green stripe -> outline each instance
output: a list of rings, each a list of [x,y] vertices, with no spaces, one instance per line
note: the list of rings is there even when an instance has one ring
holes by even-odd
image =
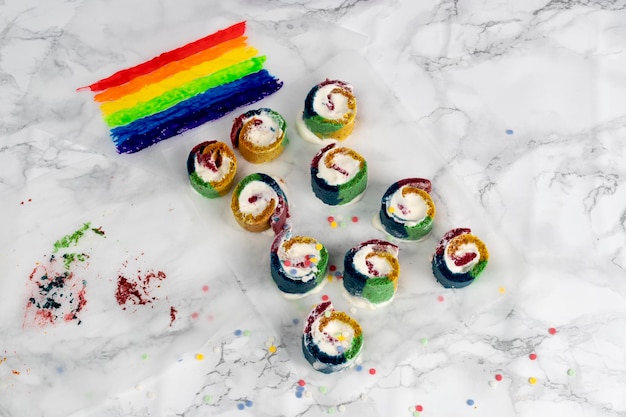
[[[205,92],[213,88],[235,81],[248,75],[262,70],[266,56],[261,56],[252,58],[219,71],[207,76],[196,79],[180,87],[171,90],[146,102],[140,103],[131,108],[118,111],[104,118],[105,122],[111,127],[126,125],[138,119],[160,112],[181,102]]]

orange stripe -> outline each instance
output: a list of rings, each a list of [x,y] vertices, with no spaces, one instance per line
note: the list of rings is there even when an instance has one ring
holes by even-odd
[[[136,92],[148,85],[159,82],[179,72],[187,70],[193,67],[216,58],[233,49],[245,46],[247,38],[246,36],[242,36],[222,43],[216,46],[191,56],[180,61],[173,62],[145,75],[137,77],[125,84],[110,88],[100,93],[95,95],[94,100],[98,102],[112,101]]]

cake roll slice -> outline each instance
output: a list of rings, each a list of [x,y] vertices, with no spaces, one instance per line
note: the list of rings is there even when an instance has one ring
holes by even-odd
[[[203,196],[209,198],[216,198],[224,195],[229,191],[232,186],[237,169],[237,161],[234,153],[225,143],[213,140],[203,142],[193,147],[187,159],[187,169],[190,182],[193,189]]]
[[[241,227],[252,232],[261,232],[267,230],[271,227],[275,234],[280,232],[283,228],[289,215],[289,209],[286,194],[277,180],[265,173],[254,173],[245,177],[238,183],[233,192],[231,203],[231,209],[235,218]]]
[[[355,124],[357,109],[357,105],[352,86],[344,81],[327,79],[311,88],[305,99],[304,108],[301,118],[297,120],[296,127],[298,132],[303,139],[315,143],[322,143],[326,140],[342,140],[348,137],[353,130]]]
[[[457,228],[449,231],[445,234],[437,246],[432,259],[432,270],[435,277],[445,288],[461,288],[470,285],[482,272],[485,268],[488,262],[489,254],[486,245],[477,237],[471,234],[471,229],[467,228]]]
[[[297,299],[320,291],[326,282],[324,278],[327,270],[328,260],[328,253],[325,247],[314,238],[305,236],[292,236],[291,227],[284,227],[275,237],[271,246],[270,259],[271,276],[281,292],[287,299]]]
[[[341,371],[353,365],[361,351],[363,343],[363,335],[359,323],[343,312],[339,312],[334,309],[330,300],[316,306],[307,317],[302,338],[302,347],[305,359],[318,371],[327,374]]]
[[[246,112],[237,117],[234,121],[231,132],[231,140],[234,148],[238,148],[242,156],[249,162],[258,164],[268,162],[278,157],[283,151],[288,142],[288,138],[286,134],[286,123],[283,117],[279,113],[267,108],[259,108],[261,109],[251,110]]]
[[[333,142],[317,152],[312,160],[310,168],[312,189],[317,198],[326,204],[334,206],[357,202],[364,192],[367,186],[368,172],[366,160],[354,150],[344,147],[339,147]]]
[[[386,305],[392,301],[397,289],[400,267],[398,257],[399,250],[398,246],[383,240],[374,239],[363,242],[348,250],[344,258],[344,269],[343,282],[346,298],[352,303],[358,306],[372,309]]]
[[[418,178],[405,178],[391,185],[383,195],[377,221],[375,225],[379,223],[382,229],[395,238],[408,241],[418,241],[426,237],[431,232],[436,211],[434,203],[430,195],[432,186],[428,179]]]

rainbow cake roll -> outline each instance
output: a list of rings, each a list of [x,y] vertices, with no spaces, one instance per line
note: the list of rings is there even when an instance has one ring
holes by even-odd
[[[187,169],[191,185],[198,193],[207,198],[215,198],[223,196],[229,191],[232,186],[237,169],[237,160],[232,150],[224,143],[213,140],[203,142],[195,146],[191,151],[187,160]]]
[[[336,311],[329,300],[316,306],[307,317],[302,338],[302,347],[305,358],[316,370],[327,374],[341,371],[352,365],[360,353],[363,343],[363,336],[360,324],[343,312]]]
[[[315,143],[320,143],[328,139],[342,140],[349,136],[354,127],[357,112],[356,99],[351,85],[343,81],[327,79],[313,87],[306,96],[302,116],[297,120],[296,127],[298,132],[303,139]]]
[[[248,161],[252,163],[261,163],[268,162],[276,158],[282,153],[284,148],[288,143],[288,139],[286,133],[286,123],[283,117],[279,113],[267,108],[262,108],[255,110],[251,110],[237,117],[234,121],[231,132],[231,140],[234,148],[238,148],[242,156]]]
[[[363,157],[352,149],[337,146],[333,143],[320,150],[313,158],[310,169],[311,175],[311,184],[314,194],[324,203],[330,205],[344,205],[358,201],[366,189],[368,177],[367,163]]]
[[[392,301],[397,289],[400,267],[398,259],[399,248],[395,245],[382,240],[373,239],[363,242],[349,250],[344,257],[344,271],[343,282],[346,298],[354,304],[360,307],[373,308],[384,306]]]
[[[436,211],[433,201],[430,196],[431,184],[430,180],[419,178],[405,178],[391,185],[383,195],[378,217],[383,230],[392,236],[401,240],[416,241],[423,239],[431,232]]]
[[[100,106],[103,118],[110,129],[110,135],[119,153],[133,153],[205,123],[222,117],[237,108],[257,102],[279,90],[284,84],[263,68],[267,57],[259,54],[257,49],[247,44],[246,23],[240,22],[175,49],[168,51],[140,64],[119,71],[108,77],[82,88],[97,92],[93,98]]]
[[[284,227],[275,237],[271,247],[270,258],[271,275],[279,289],[287,299],[296,299],[317,292],[323,287],[328,263],[328,252],[322,244],[312,237],[298,236],[292,236],[291,227]]]
[[[471,229],[467,228],[457,228],[451,230],[445,234],[436,248],[435,252],[432,259],[432,269],[435,277],[445,288],[460,288],[465,287],[472,283],[482,272],[488,263],[489,254],[485,244],[478,238],[471,234]]]
[[[283,189],[275,179],[268,175],[263,173],[254,173],[245,177],[238,183],[233,192],[231,204],[231,209],[235,218],[241,227],[252,232],[261,232],[267,230],[271,227],[275,234],[280,232],[283,228],[289,215],[288,201],[285,193]]]

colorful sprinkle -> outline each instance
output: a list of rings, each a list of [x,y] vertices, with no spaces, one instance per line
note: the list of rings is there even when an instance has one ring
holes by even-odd
[[[292,321],[292,324],[296,325],[299,324],[299,320],[298,318],[294,318]]]
[[[369,372],[370,375],[375,375],[376,373],[376,369],[374,368],[370,368],[368,372]]]
[[[141,359],[143,360],[147,360],[149,357],[150,356],[146,353],[144,353],[143,355],[142,353]]]
[[[319,243],[318,242],[315,246],[316,250],[318,250],[318,251],[322,249],[323,247],[323,245]]]
[[[326,393],[327,391],[327,387],[323,386],[321,386],[320,385],[319,390],[322,393]]]
[[[329,300],[329,296],[325,294],[324,295],[323,294],[321,298],[323,301],[327,301]]]
[[[498,381],[502,381],[503,377],[501,374],[496,374],[495,376],[495,380]]]
[[[329,269],[331,272],[336,270],[337,269],[336,265],[331,265],[330,264]]]
[[[252,407],[253,406],[253,402],[250,400],[246,400],[245,404],[247,408],[248,407]]]
[[[328,411],[328,414],[334,414],[336,410],[335,409],[334,407],[330,407],[327,411]]]
[[[291,264],[290,260],[285,260],[283,263],[283,265],[287,267],[291,266]]]
[[[443,296],[441,295],[440,294],[437,298],[437,299],[439,302],[443,302],[445,300]]]
[[[466,399],[466,404],[469,406],[473,406],[475,403],[473,399],[468,399],[467,401]]]
[[[554,335],[558,332],[557,331],[556,328],[552,328],[554,327],[548,329],[549,334]]]
[[[503,287],[499,287],[498,291],[500,292],[498,293],[504,294],[506,291],[507,290]]]
[[[242,334],[242,330],[238,329],[234,331],[234,335],[237,336],[241,336]]]
[[[416,405],[415,409],[417,410],[415,411],[422,412],[423,410],[423,406],[421,405]]]
[[[209,286],[207,285],[203,285],[202,290],[204,292],[208,292],[209,290]]]
[[[212,396],[210,395],[205,395],[203,398],[204,402],[209,403],[212,401]]]
[[[340,224],[341,227],[343,228],[347,227],[347,223],[342,221]]]
[[[504,132],[508,135],[512,135],[514,132],[513,130],[509,129],[508,129]]]
[[[306,382],[302,379],[301,378],[298,382],[298,384],[300,387],[304,387],[306,384]]]
[[[420,342],[421,342],[422,345],[424,345],[428,344],[428,339],[426,338],[422,338]]]
[[[199,313],[198,312],[194,312],[191,314],[191,318],[193,319],[197,319],[199,317]]]
[[[362,365],[356,365],[355,369],[357,372],[361,372],[363,368]]]
[[[529,377],[528,380],[529,384],[533,385],[537,383],[537,379],[534,377]]]
[[[394,207],[389,207],[388,210],[389,213],[393,213],[395,211]]]
[[[270,347],[269,345],[268,351],[273,354],[274,353],[277,351],[277,347],[275,345],[271,345]]]
[[[302,398],[303,394],[302,391],[296,391],[295,396],[298,398]]]
[[[420,412],[416,411],[415,410],[412,414],[413,417],[420,417]]]
[[[535,353],[531,353],[530,355],[529,353],[529,359],[531,360],[535,360],[537,359],[537,355]]]
[[[336,228],[337,226],[337,222],[333,221],[330,223],[330,225],[332,228]]]
[[[570,368],[569,370],[568,368],[567,375],[570,376],[574,376],[576,375],[576,371],[575,370]]]
[[[245,406],[243,403],[239,403],[238,402],[237,407],[239,410],[244,410]]]
[[[327,219],[328,222],[331,223],[335,221],[335,220],[333,216],[329,216]]]
[[[353,216],[351,220],[352,220],[353,223],[357,223],[359,220],[360,219],[356,216]]]
[[[250,335],[250,331],[248,330],[244,330],[243,333],[244,336],[248,336]]]
[[[200,353],[198,353],[195,355],[195,359],[199,361],[205,360],[204,359],[204,355]]]

